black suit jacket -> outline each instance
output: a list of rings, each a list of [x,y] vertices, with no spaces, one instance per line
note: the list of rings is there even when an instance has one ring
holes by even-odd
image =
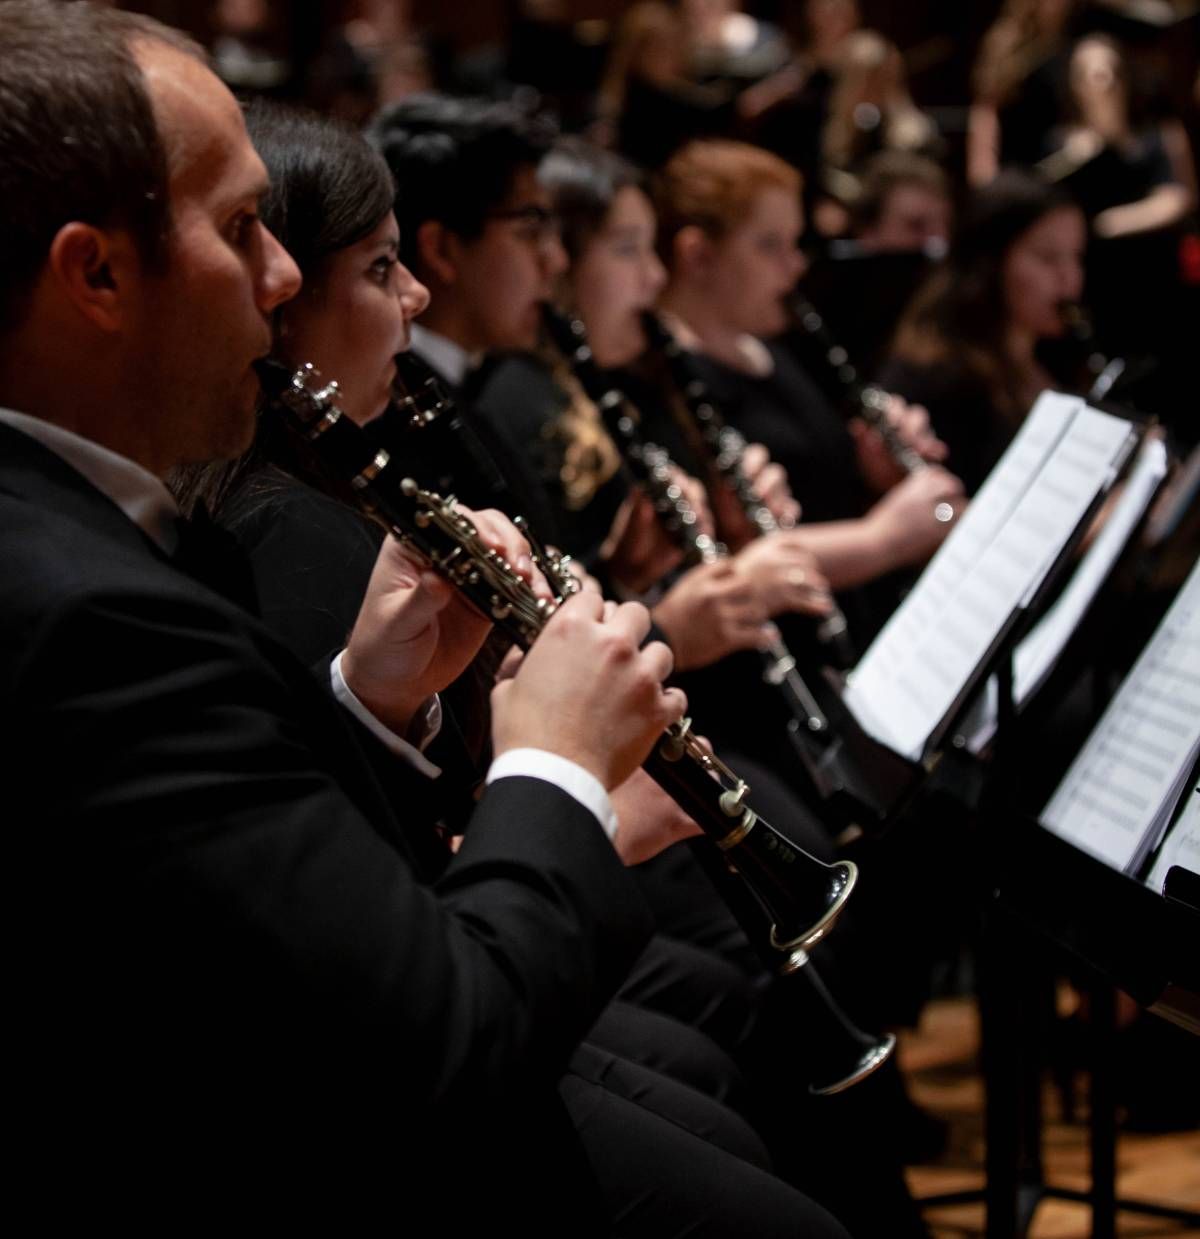
[[[551,1159],[571,1137],[555,1124],[554,1080],[648,936],[648,913],[595,820],[568,795],[537,779],[502,780],[482,797],[467,842],[432,888],[401,820],[421,781],[370,749],[322,685],[253,619],[170,564],[107,498],[36,441],[0,425],[1,695],[15,935],[10,935],[19,1089],[9,1114],[25,1139],[27,1184],[53,1169],[90,1202],[114,1194],[125,1211],[158,1198],[227,1210],[235,1188],[276,1211],[397,1193],[410,1208],[434,1204],[451,1218],[517,1201],[535,1222],[516,1169],[540,1149]],[[443,1192],[466,1178],[477,1190]]]

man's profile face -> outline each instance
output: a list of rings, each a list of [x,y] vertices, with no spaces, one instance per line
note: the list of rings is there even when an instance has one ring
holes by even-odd
[[[159,457],[174,464],[235,456],[250,446],[258,386],[252,364],[271,349],[270,311],[297,292],[301,279],[293,261],[257,219],[258,200],[267,188],[267,174],[248,137],[238,104],[222,83],[199,61],[163,44],[146,41],[135,47],[169,163],[170,229],[163,272],[145,271],[131,310],[134,373],[129,378],[156,401],[155,426],[143,428],[159,444]]]
[[[469,347],[484,349],[530,349],[537,343],[541,303],[552,297],[557,279],[566,271],[567,260],[552,213],[549,195],[537,180],[535,169],[530,165],[517,170],[507,199],[490,213],[479,236],[462,242],[457,282],[450,295],[461,297],[468,311],[475,337]]]

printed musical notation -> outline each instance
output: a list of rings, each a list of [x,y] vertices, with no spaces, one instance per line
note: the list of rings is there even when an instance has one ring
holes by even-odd
[[[1041,815],[1041,824],[1114,868],[1136,874],[1160,842],[1200,749],[1200,564],[1191,573],[1171,607]]]
[[[1134,436],[1129,423],[1090,408],[1075,398],[1044,392],[1006,454],[968,508],[962,520],[850,677],[845,700],[867,732],[911,760],[920,760],[933,736],[975,683],[986,660],[1021,608],[1028,605],[1099,495],[1110,486]]]
[[[1052,672],[1072,636],[1118,561],[1154,498],[1168,471],[1168,454],[1161,438],[1146,438],[1117,499],[1095,539],[1073,573],[1063,592],[1015,649],[1013,660],[1013,699],[1018,710],[1024,707]],[[994,737],[998,722],[998,687],[993,677],[979,697],[964,728],[969,751],[979,754]]]

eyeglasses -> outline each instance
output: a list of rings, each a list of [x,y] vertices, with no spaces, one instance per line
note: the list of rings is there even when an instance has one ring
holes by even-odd
[[[487,220],[512,221],[517,225],[515,232],[523,240],[536,244],[544,244],[551,240],[557,240],[561,234],[561,222],[559,216],[553,211],[538,204],[529,204],[524,206],[489,212],[486,216]]]

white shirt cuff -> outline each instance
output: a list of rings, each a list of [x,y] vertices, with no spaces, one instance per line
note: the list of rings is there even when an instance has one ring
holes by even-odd
[[[335,657],[330,667],[331,689],[336,699],[361,723],[392,752],[428,778],[435,779],[441,774],[441,769],[423,755],[422,751],[436,736],[441,729],[442,713],[440,699],[434,693],[417,713],[410,728],[417,737],[416,745],[398,735],[382,724],[350,689],[344,678],[341,666],[344,650]]]
[[[614,839],[618,825],[618,819],[607,792],[599,780],[578,764],[555,753],[533,748],[510,749],[492,761],[486,780],[489,785],[501,778],[521,776],[537,778],[552,784],[569,795],[592,813],[610,840]]]

